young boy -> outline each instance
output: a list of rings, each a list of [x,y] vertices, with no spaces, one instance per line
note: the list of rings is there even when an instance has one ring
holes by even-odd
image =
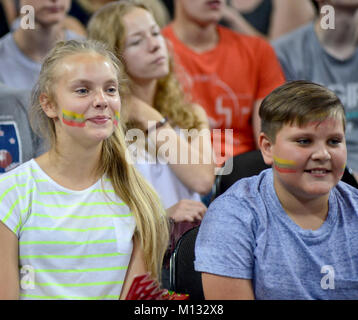
[[[265,163],[273,166],[257,176],[240,180],[210,206],[203,220],[197,239],[195,269],[202,272],[203,289],[206,299],[358,299],[358,291],[358,190],[340,181],[346,163],[345,122],[344,108],[336,95],[325,87],[306,81],[294,81],[279,87],[264,99],[259,111],[262,123],[259,144]]]

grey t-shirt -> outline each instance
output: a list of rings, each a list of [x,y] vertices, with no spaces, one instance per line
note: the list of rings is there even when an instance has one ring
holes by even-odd
[[[309,80],[323,85],[329,88],[337,94],[341,100],[346,110],[347,124],[346,136],[348,153],[348,158],[347,165],[358,173],[358,71],[358,48],[355,52],[352,57],[344,61],[339,60],[333,57],[326,52],[321,45],[314,31],[314,24],[310,23],[280,38],[272,43],[285,74],[287,80]]]
[[[257,176],[241,179],[211,204],[201,224],[195,246],[195,270],[235,278],[252,279],[255,299],[358,299],[358,190],[342,182],[330,191],[328,217],[318,230],[303,230],[286,214],[282,207],[274,189],[272,169],[266,169]]]
[[[25,55],[18,47],[14,40],[13,33],[12,31],[0,39],[0,81],[10,87],[18,89],[31,90],[37,81],[41,68],[41,63],[34,61]],[[72,32],[67,30],[65,35],[66,40],[77,39],[81,39],[82,37]]]
[[[0,84],[0,174],[8,171],[20,164],[29,160],[41,154],[44,150],[43,144],[39,138],[33,134],[29,122],[27,109],[29,104],[29,92],[25,91],[12,89]]]

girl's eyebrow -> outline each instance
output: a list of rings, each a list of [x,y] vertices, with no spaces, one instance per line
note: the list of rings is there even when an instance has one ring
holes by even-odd
[[[139,30],[141,31],[137,31],[132,33],[129,32],[127,36],[128,37],[132,36],[136,36],[140,35],[147,30]],[[150,26],[150,30],[152,31],[152,30],[157,28],[158,26],[155,24],[154,24]]]
[[[93,83],[93,82],[87,79],[76,79],[74,80],[69,82],[70,85],[89,85]],[[109,84],[114,84],[118,85],[118,81],[114,78],[113,79],[109,79],[103,83],[106,85]]]

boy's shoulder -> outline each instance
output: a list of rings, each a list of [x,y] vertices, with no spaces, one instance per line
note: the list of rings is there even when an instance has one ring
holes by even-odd
[[[236,182],[227,190],[213,201],[209,208],[209,210],[233,212],[233,210],[237,211],[236,208],[241,208],[245,211],[254,213],[260,212],[265,206],[265,196],[269,193],[268,189],[273,188],[273,174],[271,168],[262,171],[260,174],[245,178],[241,178]]]
[[[343,181],[340,181],[335,187],[333,190],[337,196],[338,200],[342,200],[345,202],[350,202],[358,208],[358,189],[355,187]]]

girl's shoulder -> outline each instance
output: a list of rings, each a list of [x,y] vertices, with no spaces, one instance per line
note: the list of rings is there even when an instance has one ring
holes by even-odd
[[[37,169],[39,169],[34,159],[32,159],[20,165],[1,175],[0,176],[0,188],[4,185],[9,185],[9,182],[12,181],[19,183],[33,177],[39,170]]]

